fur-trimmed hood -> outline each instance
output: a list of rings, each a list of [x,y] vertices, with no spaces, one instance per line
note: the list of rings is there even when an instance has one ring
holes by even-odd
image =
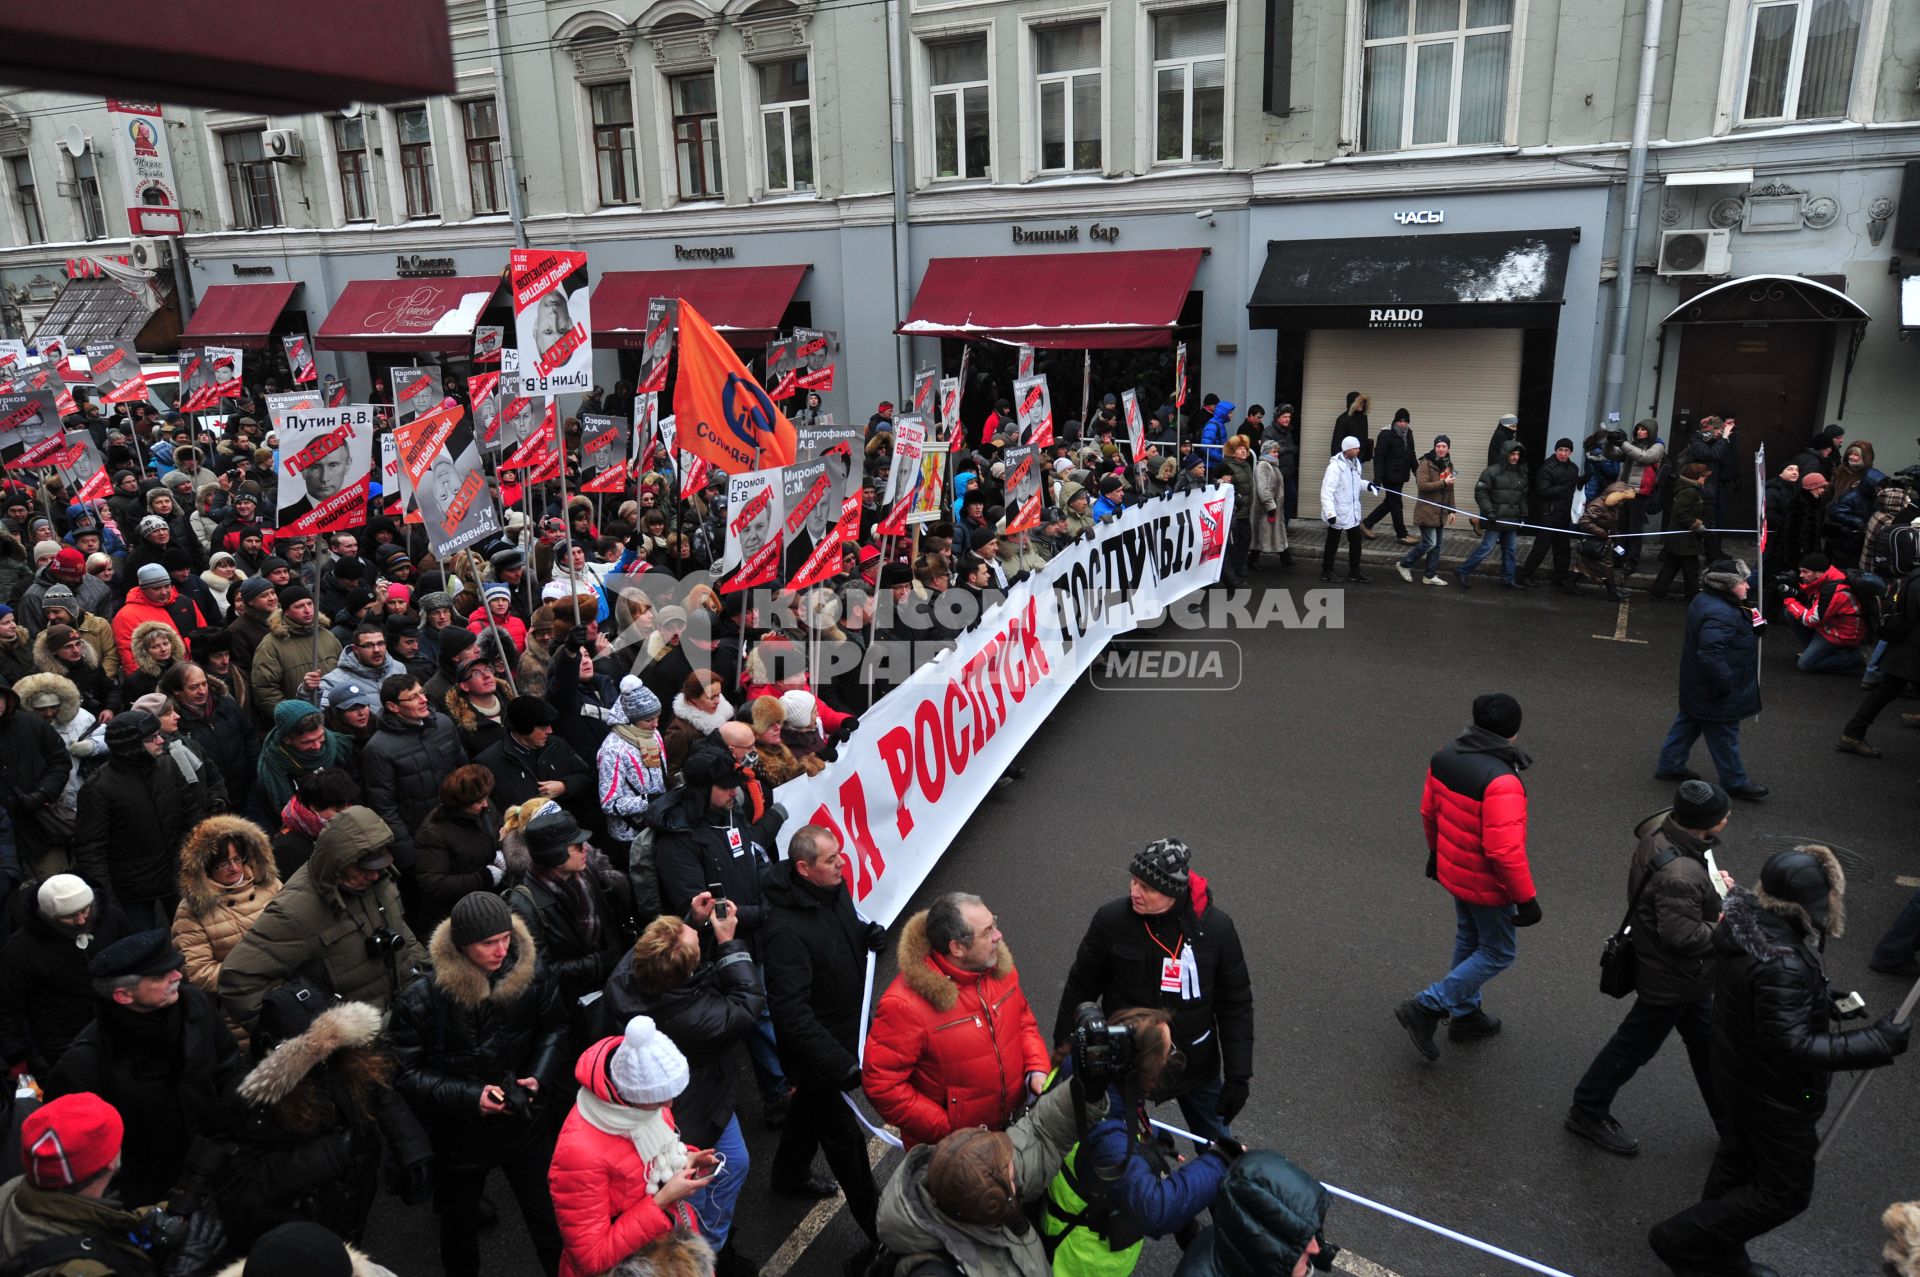
[[[711,1277],[715,1270],[715,1255],[709,1243],[697,1233],[677,1229],[655,1239],[610,1270],[607,1277]]]
[[[466,694],[457,685],[448,689],[444,704],[446,714],[460,730],[471,733],[480,730],[485,723],[497,723],[504,729],[504,708],[508,697],[504,693],[505,684],[503,679],[496,694],[503,711],[498,719],[489,719],[474,708]]]
[[[186,646],[174,626],[169,623],[155,620],[143,622],[135,626],[130,637],[129,647],[133,655],[136,667],[140,672],[156,679],[165,671],[146,651],[146,641],[156,633],[163,633],[169,637],[173,647],[173,661],[177,662],[187,659]]]
[[[512,919],[512,939],[505,973],[494,980],[468,960],[452,940],[450,918],[441,922],[433,932],[429,946],[434,985],[443,991],[460,1007],[472,1010],[488,1001],[511,1002],[527,990],[535,976],[537,945],[521,918],[516,914]]]
[[[344,1244],[351,1263],[351,1277],[398,1277],[392,1271],[376,1262],[363,1252],[349,1244]],[[213,1277],[242,1277],[246,1264],[246,1258],[242,1257],[221,1268]],[[210,487],[209,491],[219,491]]]
[[[33,661],[36,668],[44,672],[63,675],[66,668],[48,644],[49,630],[43,629],[33,640]],[[91,642],[82,642],[81,647],[81,664],[96,669],[100,666],[100,656]],[[82,632],[75,626],[76,632]]]
[[[1774,897],[1763,889],[1734,888],[1726,900],[1715,944],[1723,952],[1740,952],[1762,962],[1773,961],[1790,952],[1795,942],[1822,935],[1802,905]],[[1795,849],[1813,856],[1821,864],[1829,885],[1829,924],[1824,935],[1830,938],[1844,934],[1844,872],[1830,848],[1809,844]],[[1768,916],[1781,921],[1769,924]]]
[[[1891,1204],[1882,1215],[1882,1224],[1888,1230],[1889,1238],[1882,1252],[1887,1277],[1920,1277],[1920,1200]]]
[[[267,620],[270,633],[282,637],[306,638],[311,636],[312,630],[306,628],[296,631],[282,609],[276,609]],[[316,611],[316,625],[322,629],[331,629],[332,621],[325,613]]]
[[[181,906],[196,920],[204,920],[230,891],[263,890],[270,896],[280,890],[281,882],[277,874],[269,840],[258,824],[243,817],[218,815],[204,819],[189,832],[179,852]],[[210,879],[207,867],[229,839],[237,840],[246,852],[250,882],[245,887],[225,888]]]
[[[364,1002],[344,1002],[319,1014],[305,1032],[274,1047],[243,1079],[237,1088],[241,1097],[254,1105],[271,1106],[287,1098],[311,1071],[341,1050],[369,1047],[379,1036],[382,1020],[379,1010]]]
[[[58,673],[40,672],[17,679],[13,686],[22,706],[28,706],[35,695],[50,691],[61,699],[55,714],[56,723],[62,725],[71,722],[79,711],[80,701],[78,689],[70,679]]]
[[[1828,923],[1823,932],[1830,938],[1839,938],[1845,934],[1845,914],[1844,899],[1846,884],[1844,869],[1830,848],[1817,844],[1803,844],[1792,849],[1810,856],[1820,865],[1828,885]],[[1755,889],[1754,896],[1758,907],[1794,922],[1806,936],[1821,932],[1804,908],[1796,903],[1779,899],[1769,894],[1763,886]]]
[[[725,723],[733,721],[734,707],[723,695],[715,712],[709,713],[690,703],[683,693],[675,693],[672,703],[672,711],[675,718],[686,722],[700,734],[705,735],[716,731]]]
[[[934,962],[926,932],[928,910],[921,910],[912,916],[904,926],[897,948],[897,962],[902,980],[910,990],[940,1012],[950,1011],[958,1002],[959,990],[958,983]],[[1016,968],[1009,949],[1003,939],[997,947],[995,967],[987,975],[1000,979],[1011,978]]]

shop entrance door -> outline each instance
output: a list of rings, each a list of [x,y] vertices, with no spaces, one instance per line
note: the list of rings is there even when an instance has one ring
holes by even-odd
[[[1671,428],[1665,435],[1671,447],[1680,448],[1698,420],[1708,415],[1734,416],[1738,424],[1734,439],[1741,467],[1727,506],[1728,527],[1755,527],[1756,511],[1752,466],[1756,448],[1765,443],[1770,477],[1800,451],[1822,423],[1819,419],[1825,373],[1830,365],[1835,326],[1827,324],[1776,323],[1759,325],[1689,325],[1683,329]]]

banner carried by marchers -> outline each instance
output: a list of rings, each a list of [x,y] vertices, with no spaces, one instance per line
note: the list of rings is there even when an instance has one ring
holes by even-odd
[[[581,492],[595,494],[623,492],[629,481],[629,424],[626,418],[607,414],[583,413],[579,416],[581,431],[580,460]]]
[[[771,397],[777,401],[783,401],[793,396],[798,390],[797,365],[795,355],[795,341],[792,337],[777,338],[768,344],[766,356],[767,385]]]
[[[474,332],[474,340],[472,360],[473,364],[499,364],[504,343],[504,325],[476,325]]]
[[[290,372],[291,382],[297,386],[317,383],[319,377],[308,339],[305,335],[293,334],[284,336],[282,340]]]
[[[938,377],[936,370],[924,367],[915,373],[909,411],[933,419],[937,411],[935,396]]]
[[[1041,452],[1035,445],[1025,444],[1006,448],[1002,456],[1005,472],[1004,489],[1007,507],[1015,507],[1014,512],[1007,515],[1006,533],[1012,534],[1026,531],[1039,525],[1042,511],[1040,462]]]
[[[796,458],[796,428],[755,379],[734,350],[689,303],[679,305],[678,367],[674,396],[674,415],[682,422],[681,446],[730,475],[787,465]]]
[[[111,478],[105,469],[102,457],[89,431],[78,430],[65,432],[62,452],[54,461],[75,501],[82,502],[105,499],[112,493]]]
[[[557,410],[553,399],[544,400],[544,407],[537,425],[523,438],[516,448],[497,464],[496,471],[501,474],[529,467],[537,473],[559,457]],[[528,477],[526,482],[540,482],[544,479]]]
[[[446,404],[395,428],[396,443],[401,460],[399,479],[410,504],[417,504],[433,553],[441,558],[500,532],[500,516],[487,484],[473,432],[458,404]]]
[[[949,650],[922,666],[863,714],[858,734],[821,773],[792,780],[775,791],[789,815],[777,838],[783,848],[803,824],[818,824],[832,831],[846,855],[848,887],[864,916],[889,926],[908,908],[915,893],[1002,774],[1107,645],[1186,596],[1219,580],[1225,542],[1205,531],[1230,525],[1232,489],[1199,489],[1128,510],[1064,550],[1022,582]]]
[[[796,463],[781,470],[785,519],[783,537],[783,583],[788,590],[801,590],[841,571],[841,549],[836,534],[841,512],[838,493],[826,459]]]
[[[1121,396],[1128,433],[1132,460],[1138,461],[1144,456],[1145,444],[1144,424],[1138,401],[1137,391],[1132,388],[1123,391]]]
[[[824,331],[796,328],[794,336],[794,355],[798,388],[824,394],[833,390],[835,367],[832,334]]]
[[[733,573],[721,589],[725,592],[775,584],[781,565],[781,537],[784,521],[784,502],[781,470],[765,469],[729,475],[723,566]]]
[[[1016,415],[1020,436],[1018,442],[1034,445],[1043,449],[1051,446],[1054,438],[1054,424],[1047,378],[1042,376],[1017,379],[1014,384]]]
[[[147,381],[142,372],[138,356],[133,347],[125,342],[91,343],[87,349],[91,377],[103,403],[117,405],[148,401],[150,393]]]
[[[677,298],[656,297],[649,300],[641,351],[639,382],[635,390],[640,393],[661,393],[665,390],[678,322],[679,302]]]
[[[467,379],[468,399],[472,406],[472,415],[483,451],[491,451],[498,437],[502,404],[498,391],[502,375],[497,371],[476,374]]]
[[[372,472],[375,405],[362,404],[279,413],[275,423],[280,439],[277,518],[276,523],[282,535],[316,535],[359,526],[366,522],[367,499]]]
[[[940,438],[954,440],[961,428],[960,408],[961,396],[961,386],[959,378],[942,378],[939,383],[939,414]]]
[[[590,293],[587,274],[587,254],[579,251],[517,248],[510,251],[510,280],[519,356],[520,393],[537,396],[587,392],[592,387]]]

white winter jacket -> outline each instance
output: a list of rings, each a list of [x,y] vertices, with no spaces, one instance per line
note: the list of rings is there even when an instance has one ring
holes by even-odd
[[[1358,458],[1350,458],[1340,452],[1330,458],[1320,489],[1321,517],[1336,530],[1343,531],[1357,526],[1361,521],[1362,466]]]

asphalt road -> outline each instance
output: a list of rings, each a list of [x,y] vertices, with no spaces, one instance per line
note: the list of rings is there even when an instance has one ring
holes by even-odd
[[[1131,852],[1157,835],[1184,837],[1244,940],[1256,985],[1258,1050],[1252,1102],[1235,1129],[1251,1145],[1279,1148],[1327,1181],[1583,1277],[1664,1273],[1643,1242],[1650,1224],[1695,1200],[1715,1143],[1677,1040],[1622,1093],[1614,1113],[1643,1140],[1637,1160],[1613,1159],[1560,1128],[1573,1085],[1626,1008],[1595,988],[1597,950],[1621,914],[1631,825],[1671,797],[1650,771],[1671,714],[1683,607],[1634,597],[1617,642],[1618,609],[1597,596],[1405,587],[1384,567],[1373,585],[1348,589],[1343,630],[1238,632],[1245,677],[1231,692],[1076,689],[1026,751],[1028,778],[989,799],[921,891],[975,890],[998,914],[1044,1028],[1090,911],[1124,891]],[[1858,988],[1878,1011],[1897,1004],[1905,984],[1866,971],[1867,952],[1910,892],[1895,877],[1920,874],[1914,835],[1920,736],[1888,711],[1873,735],[1888,756],[1875,762],[1835,752],[1832,744],[1859,693],[1854,678],[1797,674],[1790,638],[1778,632],[1765,644],[1765,713],[1743,732],[1748,769],[1775,792],[1763,805],[1737,804],[1720,863],[1749,885],[1771,851],[1814,839],[1836,847],[1849,871],[1849,934],[1828,949],[1836,989]],[[1449,899],[1426,878],[1417,804],[1427,756],[1465,724],[1474,694],[1509,690],[1526,711],[1520,743],[1532,753],[1530,853],[1546,920],[1522,934],[1518,964],[1487,987],[1487,1006],[1507,1024],[1501,1037],[1419,1061],[1389,1011],[1444,970],[1453,937]],[[1877,1274],[1883,1207],[1920,1194],[1914,1060],[1877,1075],[1837,1150],[1823,1164],[1813,1209],[1753,1249],[1785,1274]],[[1460,1277],[1523,1271],[1354,1205],[1335,1204],[1329,1238],[1402,1277]],[[764,1192],[774,1137],[746,1118],[756,1160],[742,1211],[742,1248],[767,1258],[792,1234],[807,1209]],[[405,1277],[437,1270],[431,1216],[382,1202],[368,1248]],[[508,1192],[497,1176],[491,1191],[504,1219],[490,1235],[488,1271],[532,1270]],[[827,1277],[858,1239],[842,1210],[786,1271]],[[1264,587],[1318,589],[1317,572],[1258,573]],[[1152,1243],[1139,1271],[1170,1274],[1178,1250]]]

